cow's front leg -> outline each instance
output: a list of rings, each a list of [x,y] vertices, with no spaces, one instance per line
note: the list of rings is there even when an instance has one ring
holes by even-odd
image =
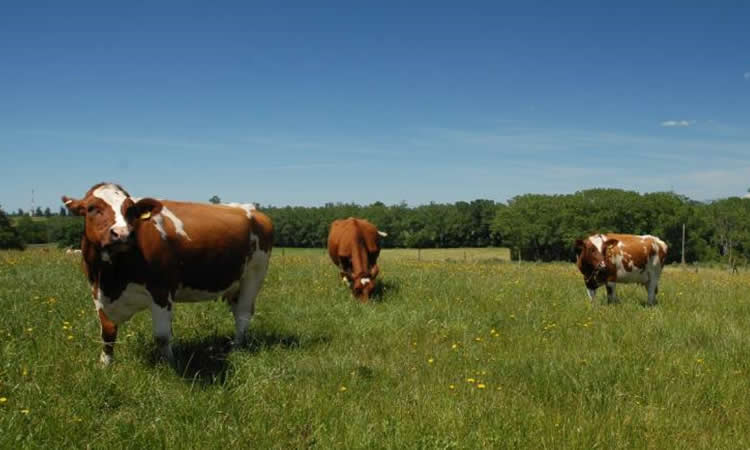
[[[100,356],[100,362],[106,366],[112,363],[114,356],[114,347],[117,335],[117,325],[109,319],[101,308],[100,309],[97,304],[97,311],[100,322],[101,331],[101,335],[103,346]]]
[[[596,295],[596,289],[587,288],[587,293],[593,305]]]
[[[168,298],[161,302],[153,301],[151,305],[153,333],[155,341],[162,357],[170,363],[174,363],[174,357],[171,346],[172,328],[172,303]]]

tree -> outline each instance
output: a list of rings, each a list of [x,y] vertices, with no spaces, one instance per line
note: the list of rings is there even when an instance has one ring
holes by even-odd
[[[23,216],[25,214],[22,208],[19,208],[16,214],[18,216]]]
[[[61,206],[58,215],[62,217],[63,217],[67,216],[67,208],[66,208],[63,206]]]
[[[24,249],[25,245],[21,237],[15,227],[13,227],[5,212],[0,207],[0,249]]]
[[[221,203],[221,200],[219,196],[215,195],[209,199],[209,202],[213,204],[217,204]]]
[[[43,216],[43,212],[41,208],[42,207],[37,207],[34,212],[34,216],[39,217]]]
[[[44,216],[48,218],[52,216],[52,213],[50,208],[48,206],[44,211]]]

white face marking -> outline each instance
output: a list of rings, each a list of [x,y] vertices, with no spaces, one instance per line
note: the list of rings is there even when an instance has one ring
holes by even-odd
[[[250,219],[252,214],[252,212],[256,210],[254,204],[244,204],[236,203],[232,202],[234,203],[226,203],[225,205],[230,207],[239,208],[245,210],[247,218]]]
[[[114,212],[115,222],[112,227],[127,227],[127,224],[121,212],[124,201],[128,198],[117,186],[110,184],[106,184],[96,189],[92,194],[96,197],[102,200],[110,206]]]
[[[366,277],[360,280],[361,285],[364,286],[370,283],[371,281],[371,279]]]
[[[71,200],[69,200],[63,203],[66,205],[68,205],[72,203],[73,201]]]
[[[591,243],[601,252],[602,250],[603,244],[606,239],[606,236],[602,235],[593,235],[588,238]]]

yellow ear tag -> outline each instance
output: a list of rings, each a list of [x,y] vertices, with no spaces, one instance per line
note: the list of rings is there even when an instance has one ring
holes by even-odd
[[[146,213],[141,214],[140,219],[145,220],[150,218],[151,217],[151,213],[150,211],[144,212]]]

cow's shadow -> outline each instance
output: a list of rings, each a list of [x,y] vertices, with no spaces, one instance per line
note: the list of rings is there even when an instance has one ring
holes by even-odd
[[[227,381],[232,375],[231,365],[228,360],[230,353],[237,352],[254,354],[272,348],[279,348],[291,350],[313,346],[331,340],[328,336],[308,338],[303,341],[296,335],[289,333],[281,333],[265,330],[249,330],[245,345],[233,345],[232,336],[216,334],[194,338],[182,339],[178,337],[173,341],[174,362],[171,366],[177,375],[186,381],[203,386],[220,385]],[[154,366],[167,363],[160,357],[157,349],[153,348],[146,358],[149,365]]]

